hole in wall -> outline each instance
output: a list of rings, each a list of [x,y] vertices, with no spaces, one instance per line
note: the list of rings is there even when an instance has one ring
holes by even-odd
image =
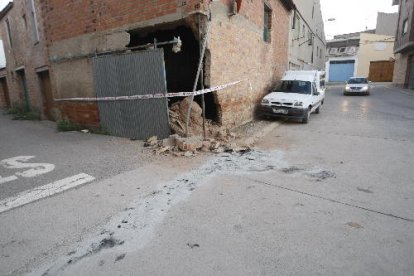
[[[130,43],[127,47],[134,47],[142,45],[154,43],[154,38],[159,42],[163,42],[170,41],[179,36],[182,42],[181,52],[176,53],[172,51],[173,45],[171,44],[158,46],[164,48],[164,57],[166,74],[167,88],[167,92],[187,92],[192,91],[198,67],[200,55],[200,44],[193,31],[184,21],[181,21],[173,23],[145,29],[130,30]],[[217,122],[218,118],[217,107],[215,97],[213,93],[205,93],[206,118]],[[169,98],[169,103],[170,107],[174,103],[183,100],[182,96],[181,97]],[[201,96],[196,96],[195,101],[201,106],[202,103]],[[204,71],[210,70],[210,66],[205,66]],[[197,89],[201,89],[200,81],[197,86]]]

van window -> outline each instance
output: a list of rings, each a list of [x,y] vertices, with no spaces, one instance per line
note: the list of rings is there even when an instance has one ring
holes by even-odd
[[[305,81],[297,81],[299,80],[292,81],[284,80],[286,81],[281,81],[274,89],[273,91],[289,93],[306,94],[311,94],[311,82]]]

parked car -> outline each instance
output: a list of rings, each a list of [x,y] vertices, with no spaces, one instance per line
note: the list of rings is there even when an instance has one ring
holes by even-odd
[[[319,113],[320,109],[324,102],[325,94],[325,81],[324,79],[325,73],[320,71],[287,71],[278,85],[272,89],[272,92],[265,96],[262,100],[258,109],[259,115],[269,117],[295,119],[299,119],[304,123],[308,123],[311,112]]]
[[[347,82],[344,89],[344,95],[348,95],[359,94],[369,95],[370,93],[370,83],[367,78],[363,77],[351,77]]]

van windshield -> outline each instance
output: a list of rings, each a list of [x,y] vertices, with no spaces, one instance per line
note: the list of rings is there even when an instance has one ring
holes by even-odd
[[[289,93],[306,94],[311,94],[311,82],[305,81],[297,81],[299,80],[290,81],[284,80],[286,81],[281,81],[273,90],[273,91]]]

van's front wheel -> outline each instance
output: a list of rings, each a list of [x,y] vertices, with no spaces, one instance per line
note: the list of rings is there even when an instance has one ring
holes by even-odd
[[[302,123],[307,124],[309,121],[311,110],[312,109],[308,108],[305,115],[304,116],[302,120]]]

